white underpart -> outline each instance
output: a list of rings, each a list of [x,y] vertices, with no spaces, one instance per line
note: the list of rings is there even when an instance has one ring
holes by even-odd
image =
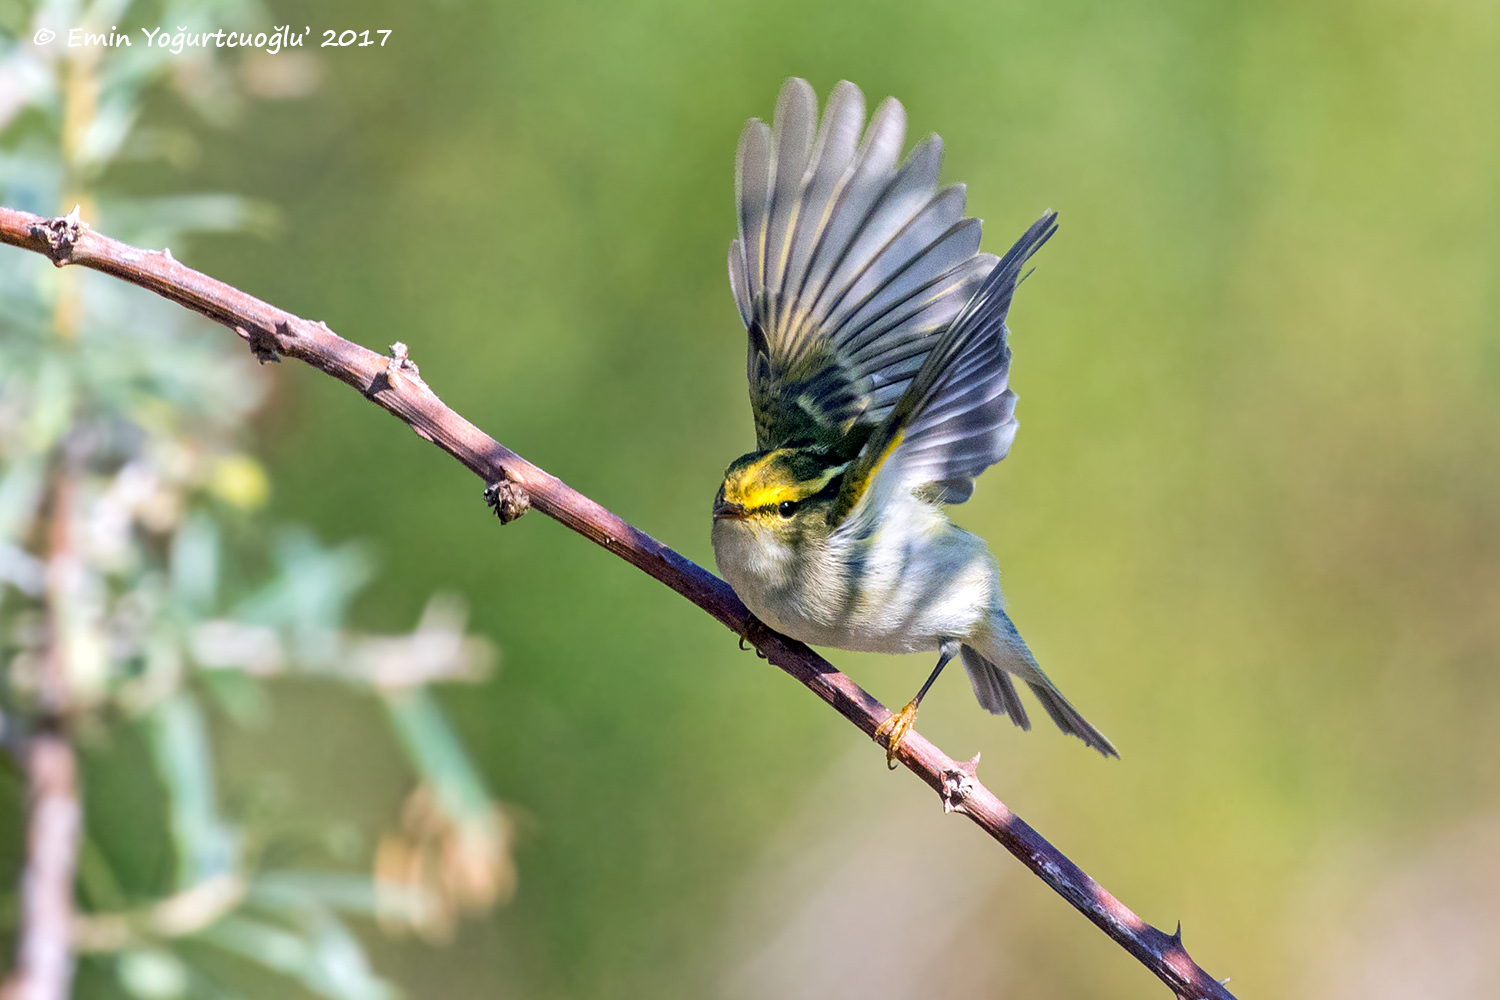
[[[968,639],[987,632],[985,618],[1001,601],[998,567],[983,540],[953,525],[939,507],[903,492],[881,504],[877,528],[868,532],[868,504],[863,504],[825,540],[805,542],[799,554],[754,521],[716,520],[712,534],[717,564],[738,595],[761,621],[778,631],[810,644],[867,652],[902,653],[937,649],[947,639]]]

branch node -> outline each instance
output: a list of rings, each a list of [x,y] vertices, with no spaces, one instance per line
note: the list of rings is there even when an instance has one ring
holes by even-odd
[[[248,330],[241,326],[235,326],[235,333],[247,342],[252,354],[261,365],[270,362],[280,363],[279,343],[275,335],[260,327],[256,327]]]
[[[945,814],[963,810],[963,804],[973,792],[977,779],[977,766],[982,756],[977,752],[968,762],[958,763],[945,769],[942,775],[942,796]]]
[[[511,480],[503,478],[487,485],[484,491],[484,499],[502,524],[509,524],[525,514],[530,508],[530,497],[523,487]]]
[[[30,232],[33,237],[44,239],[48,245],[47,255],[58,268],[70,262],[74,246],[83,233],[89,228],[80,218],[80,206],[76,205],[67,216],[46,219],[30,226]]]
[[[387,361],[386,372],[386,380],[391,387],[397,386],[400,382],[403,375],[410,375],[420,380],[420,373],[417,364],[410,359],[408,346],[402,342],[398,341],[390,346],[391,356]]]
[[[172,263],[176,263],[176,262],[169,247],[164,247],[161,252],[161,254],[165,260]]]

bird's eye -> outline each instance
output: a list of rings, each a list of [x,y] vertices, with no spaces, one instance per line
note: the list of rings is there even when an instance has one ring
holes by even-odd
[[[793,514],[797,506],[796,502],[788,500],[779,504],[778,511],[781,517],[788,518]]]

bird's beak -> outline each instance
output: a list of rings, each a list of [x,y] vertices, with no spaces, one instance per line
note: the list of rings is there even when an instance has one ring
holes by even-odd
[[[727,519],[734,520],[745,520],[748,516],[748,511],[744,506],[717,498],[713,510],[713,516],[715,520]]]

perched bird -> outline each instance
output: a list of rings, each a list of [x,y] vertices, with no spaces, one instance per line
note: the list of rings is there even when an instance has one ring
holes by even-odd
[[[809,644],[884,653],[939,652],[938,663],[914,699],[882,727],[891,767],[923,697],[949,660],[961,656],[980,705],[1027,730],[1030,722],[1011,678],[1024,680],[1058,727],[1108,756],[1119,756],[1109,740],[1081,716],[1044,674],[1004,610],[997,563],[982,539],[951,524],[943,506],[968,500],[977,475],[1006,456],[1017,430],[1005,320],[1023,266],[1057,229],[1049,210],[1001,257],[979,251],[981,220],[965,217],[965,187],[938,187],[942,140],[930,135],[901,161],[906,113],[893,97],[881,103],[866,128],[864,98],[857,86],[841,81],[830,96],[820,123],[812,86],[794,77],[780,93],[772,126],[753,118],[742,133],[737,158],[738,235],[728,250],[731,287],[748,335],[748,382],[758,447],[729,465],[714,503],[712,540],[718,567],[748,608],[767,626]]]

